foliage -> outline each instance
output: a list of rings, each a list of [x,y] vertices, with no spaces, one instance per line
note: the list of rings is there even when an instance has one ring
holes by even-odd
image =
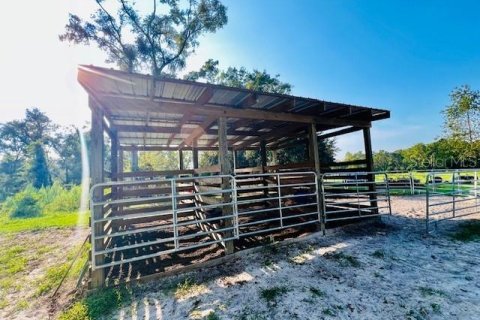
[[[242,88],[258,91],[274,93],[289,94],[292,88],[291,84],[283,82],[279,80],[279,75],[272,76],[264,70],[260,71],[256,70],[250,71],[243,67],[239,68],[229,67],[225,70],[220,70],[218,67],[218,60],[209,59],[204,64],[199,71],[193,71],[188,73],[184,78],[188,80],[201,81],[233,87]]]
[[[138,162],[139,170],[144,171],[175,170],[179,170],[179,153],[171,151],[143,151],[139,153],[138,158]],[[190,168],[192,165],[192,152],[184,149],[183,154],[183,158],[184,168]]]
[[[43,214],[57,212],[70,212],[78,210],[80,202],[81,192],[81,186],[76,186],[69,189],[62,187],[59,183],[55,183],[50,187],[37,189],[29,186],[17,194],[6,199],[1,208],[1,212],[11,215],[11,213],[16,211],[20,205],[24,200],[22,199],[27,199],[26,204],[30,203],[33,198],[35,205],[38,207],[39,213]]]
[[[129,302],[132,296],[132,290],[124,286],[119,287],[104,289],[97,291],[77,302],[73,304],[70,308],[60,315],[59,320],[76,320],[99,319],[108,315],[114,310]]]
[[[450,95],[451,104],[443,110],[444,120],[444,130],[447,137],[451,137],[472,142],[480,138],[480,90],[473,90],[467,85],[463,85],[453,90]]]
[[[15,245],[0,251],[0,277],[11,276],[24,270],[25,270],[28,260],[24,255],[25,250],[26,250],[24,246]]]
[[[62,128],[53,123],[48,117],[37,108],[27,109],[23,119],[7,122],[0,125],[0,201],[19,192],[29,183],[38,188],[50,186],[53,180],[61,181],[67,184],[80,184],[82,169],[80,139],[77,131],[72,128]],[[59,175],[59,172],[64,172],[64,175]]]
[[[476,241],[480,240],[480,222],[467,222],[462,224],[457,232],[453,235],[453,239],[460,241],[467,242],[472,241]]]
[[[173,73],[185,66],[186,59],[199,44],[198,40],[201,35],[215,32],[227,23],[226,7],[218,0],[190,0],[186,1],[172,0],[154,0],[151,10],[148,14],[142,13],[135,7],[135,3],[124,0],[110,1],[96,0],[98,7],[89,20],[85,21],[75,14],[70,14],[68,23],[65,27],[65,33],[59,36],[59,40],[77,44],[96,44],[98,48],[107,53],[107,62],[114,62],[122,69],[132,72],[139,67],[149,70],[155,76],[159,76],[167,69]],[[110,8],[116,6],[116,11]]]
[[[45,152],[42,145],[38,140],[30,145],[29,160],[26,164],[27,168],[26,169],[29,180],[35,188],[47,187],[51,185],[52,181],[49,170],[46,157]]]
[[[80,132],[75,127],[67,127],[61,132],[57,132],[55,138],[53,146],[59,157],[58,163],[64,174],[64,180],[65,184],[81,184],[82,174],[81,149]]]
[[[26,189],[7,199],[2,207],[2,211],[7,214],[11,218],[26,218],[38,216],[41,214],[41,208],[39,204],[39,196],[35,189],[31,186],[26,188]]]
[[[275,302],[277,298],[285,294],[289,291],[288,288],[281,286],[283,287],[273,287],[269,288],[261,289],[260,293],[260,297],[261,297],[268,302]]]

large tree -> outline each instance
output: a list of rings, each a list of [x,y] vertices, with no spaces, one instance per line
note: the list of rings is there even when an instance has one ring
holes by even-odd
[[[274,76],[271,75],[264,70],[262,71],[257,70],[249,71],[243,67],[239,68],[233,67],[229,67],[225,70],[221,70],[218,68],[219,60],[208,59],[199,70],[190,72],[183,77],[188,80],[201,81],[233,87],[245,88],[252,90],[265,92],[287,94],[291,93],[292,85],[281,81],[278,74]]]
[[[96,44],[99,48],[107,53],[107,62],[116,63],[120,68],[132,72],[136,69],[146,69],[154,76],[159,76],[166,71],[174,73],[184,67],[186,59],[195,49],[199,44],[198,39],[203,34],[216,31],[224,26],[227,22],[226,7],[218,0],[151,0],[151,10],[147,13],[141,11],[136,8],[135,3],[124,0],[107,1],[101,0],[95,0],[98,8],[87,21],[82,19],[77,15],[71,13],[64,34],[59,36],[60,40],[78,44]]]
[[[446,107],[443,111],[444,119],[444,129],[447,137],[466,140],[470,143],[480,138],[480,91],[471,89],[468,85],[463,85],[453,90],[450,94],[451,104]]]
[[[58,156],[58,165],[63,173],[63,181],[67,184],[80,184],[82,179],[82,174],[81,149],[80,132],[75,127],[71,126],[64,129],[56,134],[53,146]]]
[[[10,195],[23,187],[25,183],[29,182],[37,186],[47,186],[51,184],[51,179],[48,164],[48,159],[46,150],[52,146],[54,141],[54,133],[58,128],[45,113],[41,112],[38,108],[26,109],[26,111],[24,119],[10,121],[0,125],[0,154],[1,158],[0,169],[0,189],[3,190],[3,196]]]

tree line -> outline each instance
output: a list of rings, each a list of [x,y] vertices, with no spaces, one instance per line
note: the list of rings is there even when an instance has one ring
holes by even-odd
[[[391,152],[383,150],[374,153],[374,171],[413,170],[445,169],[478,168],[480,159],[480,90],[476,90],[467,85],[463,85],[454,89],[450,94],[450,103],[441,111],[444,119],[442,133],[441,137],[430,143],[419,143],[407,148],[398,150]],[[364,158],[364,154],[360,152],[353,153],[347,152],[345,156],[345,160],[355,160]]]

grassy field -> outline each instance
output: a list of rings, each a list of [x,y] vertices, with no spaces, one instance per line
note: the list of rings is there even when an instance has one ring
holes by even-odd
[[[42,207],[42,211],[34,216],[28,217],[12,217],[7,206],[3,205],[0,214],[0,319],[32,318],[45,319],[54,314],[57,307],[56,302],[63,303],[69,299],[67,292],[71,292],[86,261],[88,252],[88,245],[80,248],[88,232],[88,212],[80,214],[76,211],[63,212],[59,211],[48,211],[52,206],[49,202]],[[53,300],[51,296],[59,285],[70,268],[69,273],[58,295]],[[80,256],[70,269],[73,259],[80,251]],[[9,205],[14,205],[13,200],[9,199]],[[65,194],[60,194],[55,201],[56,201]]]
[[[87,227],[89,213],[80,214],[77,212],[68,212],[64,213],[57,212],[44,214],[37,217],[25,218],[11,218],[5,214],[0,214],[0,233],[13,233],[25,231],[32,231],[53,228],[55,228]]]

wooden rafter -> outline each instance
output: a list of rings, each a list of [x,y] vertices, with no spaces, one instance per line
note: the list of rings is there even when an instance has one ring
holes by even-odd
[[[195,104],[195,106],[202,106],[206,104],[212,97],[214,93],[213,89],[208,87],[205,87],[203,91],[200,95]],[[182,118],[179,122],[177,126],[180,132],[183,126],[183,125],[187,123],[191,118],[193,116],[193,112],[191,111],[184,113],[184,114]],[[170,145],[176,134],[174,132],[169,138],[166,145]]]
[[[180,149],[184,148],[186,146],[192,146],[195,141],[202,135],[206,133],[204,132],[216,121],[218,117],[216,116],[210,116],[205,119],[203,123],[193,130],[190,135],[186,138],[180,143],[179,148]]]
[[[234,149],[238,149],[236,150],[242,149],[248,146],[259,142],[262,140],[267,140],[273,137],[278,136],[284,135],[298,130],[302,128],[306,128],[304,124],[293,124],[289,125],[285,125],[280,127],[274,128],[271,132],[267,133],[266,134],[256,138],[247,140],[237,146],[234,146]]]

